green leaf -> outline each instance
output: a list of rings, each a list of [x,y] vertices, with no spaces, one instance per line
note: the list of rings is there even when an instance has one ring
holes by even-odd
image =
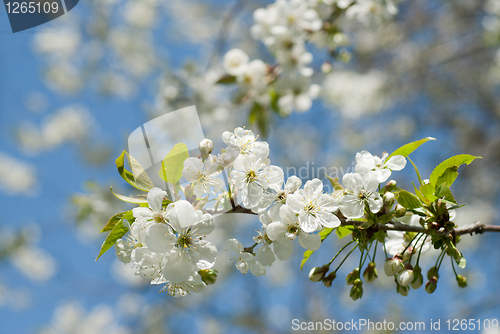
[[[409,157],[407,157],[407,158],[413,166],[416,172],[420,185],[423,185],[424,184],[418,169],[417,167]]]
[[[456,168],[464,164],[468,165],[474,160],[482,157],[478,157],[471,155],[463,154],[461,155],[454,156],[446,160],[441,163],[435,168],[431,174],[430,178],[430,182],[436,186],[438,186],[438,180],[446,171],[450,167],[456,166]]]
[[[322,242],[332,233],[335,228],[328,228],[324,227],[320,232],[319,234],[321,238],[321,242]],[[314,251],[308,250],[306,250],[303,255],[303,260],[301,261],[300,268],[302,272],[304,264],[308,261],[309,257],[314,253]]]
[[[111,231],[113,230],[117,223],[122,222],[123,219],[127,219],[130,223],[136,220],[133,216],[132,210],[128,211],[122,212],[115,215],[110,218],[107,223],[104,227],[100,232],[100,233],[104,232]]]
[[[130,197],[115,193],[112,188],[111,186],[110,189],[114,196],[123,201],[128,203],[137,204],[148,204],[147,199],[143,198],[136,198]]]
[[[344,226],[338,226],[336,229],[336,233],[339,238],[339,239],[343,239],[343,238],[352,234],[352,230]]]
[[[422,207],[422,203],[419,198],[415,195],[405,190],[402,190],[397,193],[397,200],[399,204],[408,209],[416,209]]]
[[[216,83],[219,84],[230,84],[236,82],[236,76],[233,76],[228,74],[221,77]]]
[[[177,184],[182,177],[182,173],[184,166],[184,162],[189,156],[189,152],[186,144],[182,143],[177,143],[171,150],[164,159],[162,163],[162,167],[159,171],[159,175],[164,181],[168,182],[173,185]]]
[[[437,198],[434,194],[435,189],[433,185],[429,183],[427,184],[425,184],[421,185],[419,190],[426,199],[432,202],[436,200]]]
[[[124,150],[121,155],[115,161],[118,171],[122,178],[135,188],[146,192],[153,188],[154,186],[148,176],[144,173],[140,173],[141,170],[144,171],[138,162],[133,158]],[[128,161],[135,173],[138,177],[137,180],[132,172],[128,171],[124,166],[124,159],[126,154],[128,159]]]
[[[385,224],[390,221],[394,216],[395,215],[391,213],[387,213],[389,214],[386,214],[376,218],[377,223],[384,224]]]
[[[257,124],[261,133],[263,137],[267,137],[267,130],[268,116],[267,112],[259,103],[255,102],[249,115],[249,123],[252,124]]]
[[[426,142],[432,140],[436,140],[435,138],[431,137],[427,137],[420,140],[413,142],[407,144],[399,148],[387,157],[385,161],[387,161],[393,156],[397,155],[401,155],[405,157],[407,157],[421,145]]]
[[[269,90],[270,102],[271,109],[279,113],[280,109],[278,104],[279,96],[279,95],[274,88],[272,88]]]
[[[441,198],[445,200],[450,204],[454,204],[457,205],[457,203],[449,187],[445,184],[440,184],[436,189],[435,194],[437,198]]]
[[[333,189],[333,193],[335,191],[341,190],[342,192],[344,189],[344,188],[340,182],[337,180],[339,179],[338,177],[332,178],[328,175],[325,176],[329,179]]]
[[[117,240],[121,238],[127,233],[128,229],[124,224],[123,226],[123,218],[117,222],[112,230],[105,240],[102,245],[99,253],[96,259],[96,261],[108,250],[115,244]]]
[[[437,180],[436,182],[436,186],[440,185],[441,184],[446,184],[449,188],[453,184],[456,179],[458,175],[457,169],[458,171],[459,166],[454,165],[447,168],[443,173]]]

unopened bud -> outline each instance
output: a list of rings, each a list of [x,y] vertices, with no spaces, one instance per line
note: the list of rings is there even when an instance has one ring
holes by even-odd
[[[391,180],[387,182],[384,188],[385,193],[386,192],[390,192],[394,190],[395,190],[396,186],[396,182],[395,180]]]
[[[411,288],[414,289],[419,289],[423,284],[423,276],[421,273],[421,269],[419,266],[415,266],[413,270],[413,276],[414,276],[413,280],[410,284]]]
[[[414,277],[413,270],[408,268],[406,268],[402,270],[397,274],[397,283],[403,287],[407,287],[413,281]]]
[[[346,280],[347,285],[353,285],[356,279],[359,279],[359,272],[360,274],[359,268],[357,268],[355,269],[347,275]]]
[[[215,284],[217,279],[217,271],[212,269],[208,270],[204,269],[198,272],[202,279],[204,283],[208,285]]]
[[[204,139],[199,143],[199,147],[202,157],[207,157],[212,151],[214,147],[214,143],[209,139]]]
[[[367,283],[372,283],[377,277],[378,279],[378,273],[376,268],[374,267],[376,266],[375,262],[370,262],[365,270],[363,274],[363,277]]]
[[[436,279],[440,279],[439,278],[438,268],[434,266],[435,267],[431,267],[427,273],[427,278],[430,280],[432,277],[436,277]]]
[[[426,283],[425,287],[425,291],[429,294],[431,294],[436,290],[437,286],[438,279],[437,277],[433,277]]]
[[[323,284],[327,287],[331,287],[333,280],[335,280],[336,276],[336,274],[335,272],[331,272],[330,274],[326,276],[323,280]]]
[[[390,207],[395,203],[395,197],[394,193],[390,192],[386,192],[383,197],[383,201],[385,206]]]
[[[464,288],[467,286],[467,281],[465,277],[460,275],[456,276],[456,278],[457,282],[459,286],[459,287]]]
[[[401,258],[401,257],[396,255],[396,256],[387,259],[384,264],[384,271],[387,276],[393,276],[397,274],[403,267],[403,262]]]
[[[325,265],[321,267],[316,267],[312,268],[309,274],[309,279],[314,282],[317,282],[322,281],[329,269],[329,266]]]
[[[350,296],[354,301],[361,298],[363,294],[363,290],[362,286],[358,286],[354,285],[351,289],[350,292]]]
[[[402,217],[406,214],[406,210],[407,211],[405,207],[401,206],[399,203],[396,207],[395,212],[396,217]]]
[[[397,293],[401,294],[401,295],[406,297],[408,295],[409,291],[409,287],[407,286],[402,286],[398,284],[397,285]]]

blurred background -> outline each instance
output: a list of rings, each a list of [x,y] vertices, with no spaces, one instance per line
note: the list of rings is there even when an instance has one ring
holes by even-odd
[[[369,0],[304,1],[321,21],[322,29],[305,28],[304,45],[313,58],[303,62],[314,73],[285,82],[286,62],[256,31],[253,13],[260,8],[268,8],[272,1],[220,0],[82,0],[71,12],[45,25],[12,35],[5,10],[0,11],[0,311],[0,333],[290,333],[293,319],[308,321],[366,319],[373,321],[422,321],[456,319],[500,319],[500,235],[463,236],[460,248],[468,263],[461,273],[468,278],[468,288],[458,288],[450,264],[445,262],[436,292],[430,296],[421,288],[404,297],[396,294],[394,282],[382,273],[382,255],[379,251],[379,280],[365,285],[363,298],[353,303],[343,277],[357,266],[356,259],[348,260],[330,289],[307,279],[309,269],[327,262],[346,241],[331,235],[300,272],[299,266],[303,251],[297,244],[291,260],[275,263],[262,278],[238,273],[224,249],[223,241],[235,235],[247,246],[260,223],[255,217],[229,215],[219,218],[210,240],[219,245],[218,282],[201,293],[178,299],[157,292],[160,288],[138,278],[110,252],[94,262],[105,235],[98,233],[112,215],[130,208],[110,194],[109,187],[122,194],[136,194],[117,174],[114,161],[127,146],[127,138],[133,130],[156,116],[191,105],[197,106],[205,136],[219,142],[222,132],[244,124],[270,143],[272,164],[283,167],[307,168],[311,173],[321,167],[353,168],[355,152],[366,149],[377,155],[426,136],[436,137],[411,155],[425,179],[436,165],[454,154],[467,153],[484,157],[460,169],[460,175],[452,190],[460,204],[467,205],[456,212],[458,226],[478,221],[498,225],[500,140],[500,1],[436,0],[403,1]],[[260,90],[236,83],[222,84],[224,54],[235,47],[244,50],[250,57],[284,69],[280,78]],[[418,181],[410,166],[392,176],[402,188],[412,189],[411,181]],[[424,269],[431,267],[438,254],[427,253]],[[301,93],[307,94],[313,105],[297,103]],[[286,96],[295,98],[295,104],[287,104]],[[313,94],[311,87],[321,87],[319,94]]]

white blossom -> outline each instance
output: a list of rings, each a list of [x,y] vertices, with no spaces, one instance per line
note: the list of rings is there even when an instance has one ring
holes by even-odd
[[[217,170],[219,166],[213,159],[211,155],[203,162],[200,158],[190,157],[184,161],[184,168],[182,172],[183,176],[190,184],[194,194],[198,197],[203,197],[205,194],[210,192],[211,186],[213,189],[212,193],[217,193],[223,188],[224,184],[223,180],[218,177],[221,172]]]
[[[386,181],[390,176],[392,171],[399,171],[403,169],[406,165],[406,159],[401,155],[396,155],[391,157],[386,161],[388,153],[384,152],[381,158],[374,156],[370,153],[366,151],[361,151],[356,154],[356,163],[355,172],[365,176],[367,173],[372,171],[379,183]]]
[[[257,261],[254,255],[250,253],[245,251],[243,245],[236,239],[232,238],[227,240],[226,244],[229,249],[237,254],[232,259],[237,269],[243,274],[250,272],[255,276],[260,276],[266,274],[266,269],[261,263]]]
[[[383,200],[377,190],[379,183],[374,172],[370,172],[363,176],[358,173],[348,173],[343,176],[343,185],[345,189],[345,193],[339,202],[340,210],[346,217],[355,218],[359,218],[364,215],[365,205],[367,205],[372,213],[378,213],[383,204]]]
[[[321,180],[317,179],[306,181],[304,187],[287,196],[286,204],[290,207],[291,210],[297,214],[300,228],[304,231],[308,233],[316,231],[324,227],[334,228],[340,225],[340,221],[337,216],[332,213],[339,208],[331,195],[323,193],[323,184]]]

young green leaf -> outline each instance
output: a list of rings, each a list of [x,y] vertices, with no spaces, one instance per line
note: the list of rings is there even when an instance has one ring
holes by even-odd
[[[429,183],[427,184],[425,184],[421,185],[419,189],[422,195],[431,202],[434,202],[437,198],[434,194],[435,189],[433,185]]]
[[[116,225],[120,222],[121,223],[123,219],[127,219],[130,223],[135,221],[135,219],[131,210],[128,211],[122,212],[115,215],[110,218],[107,223],[104,227],[100,232],[100,233],[109,231],[113,230]]]
[[[102,245],[99,253],[96,259],[96,261],[108,250],[114,245],[117,240],[121,238],[127,233],[128,229],[123,223],[123,218],[117,222],[112,230],[105,240]],[[132,223],[134,222],[129,222]]]
[[[142,188],[150,190],[155,186],[143,168],[137,160],[131,156],[132,155],[127,154],[129,164],[132,170],[132,174],[134,175],[135,182]]]
[[[421,145],[426,142],[430,140],[436,140],[435,138],[431,137],[427,137],[420,140],[413,142],[412,142],[401,147],[396,150],[386,158],[386,162],[393,156],[397,155],[401,155],[405,157],[407,157]]]
[[[334,228],[328,228],[324,227],[320,232],[319,234],[321,238],[321,242],[322,242],[333,232]],[[302,272],[303,268],[303,267],[310,257],[314,252],[315,251],[307,250],[306,250],[303,255],[303,260],[301,261],[300,268]]]
[[[446,160],[441,163],[435,168],[431,174],[430,178],[430,182],[436,186],[438,186],[438,179],[445,173],[447,169],[454,166],[458,169],[461,165],[466,164],[468,165],[474,160],[482,157],[476,157],[476,156],[465,154],[454,156]]]
[[[134,167],[137,172],[142,168],[136,160],[129,156],[129,154],[124,150],[121,155],[117,158],[115,162],[119,173],[125,181],[126,181],[135,188],[146,192],[153,188],[154,186],[149,178],[144,172],[142,177],[138,178],[137,180],[133,173],[129,171],[124,167],[124,161],[126,154],[130,165]]]
[[[147,199],[143,198],[135,198],[119,194],[115,193],[112,188],[111,186],[110,189],[114,196],[123,201],[128,203],[137,204],[148,204]]]
[[[352,230],[344,226],[338,226],[336,229],[336,233],[339,238],[339,239],[343,239],[343,238],[352,234]]]
[[[436,197],[441,198],[448,202],[451,204],[457,205],[457,203],[449,187],[445,184],[441,184],[436,188],[435,193]]]
[[[236,81],[236,77],[228,74],[223,76],[215,83],[218,84],[228,84],[235,83]]]
[[[266,109],[263,108],[259,103],[255,102],[249,115],[249,123],[252,124],[257,124],[262,135],[265,137],[267,136],[267,125],[269,116]]]
[[[399,204],[408,209],[415,209],[419,208],[423,206],[422,203],[419,198],[415,195],[405,190],[402,190],[397,193],[397,200]]]
[[[436,183],[436,187],[437,186],[441,184],[446,184],[449,188],[453,184],[456,179],[458,175],[458,166],[454,165],[447,168],[446,169],[441,176],[437,179]]]
[[[189,156],[189,152],[186,144],[182,143],[177,143],[171,150],[164,159],[162,163],[162,168],[160,168],[159,173],[160,178],[169,183],[173,185],[177,184],[182,177],[182,173],[184,166],[184,162]]]
[[[417,167],[409,157],[407,157],[407,158],[413,166],[416,172],[418,180],[419,180],[419,184],[422,185],[424,184],[418,169]]]

